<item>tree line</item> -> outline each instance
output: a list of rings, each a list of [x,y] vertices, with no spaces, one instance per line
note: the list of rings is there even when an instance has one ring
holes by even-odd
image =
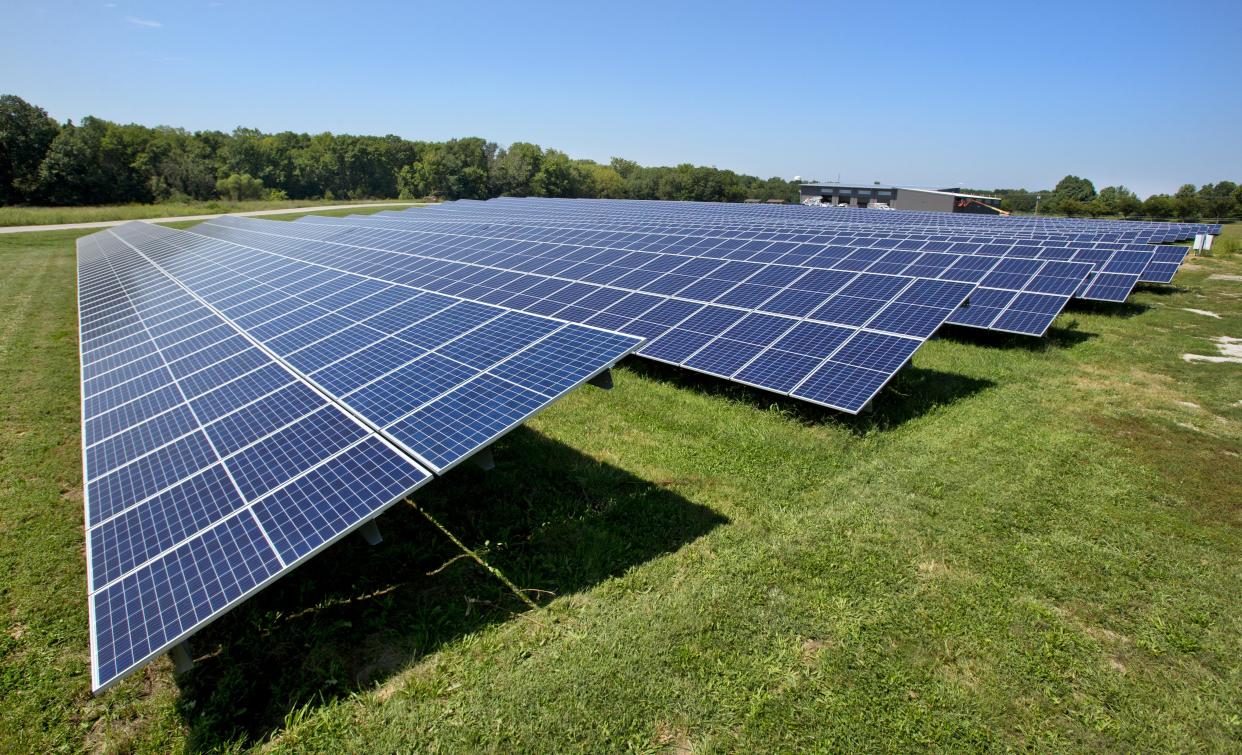
[[[485,199],[498,196],[590,197],[714,201],[741,201],[747,199],[798,201],[798,184],[776,177],[767,179],[704,166],[647,167],[620,157],[605,164],[574,158],[557,150],[519,141],[504,148],[476,136],[439,142],[409,140],[396,136],[368,136],[283,132],[271,134],[242,127],[230,133],[116,123],[91,116],[60,124],[43,109],[12,95],[0,96],[0,204],[88,205],[217,199],[327,199],[404,198]]]
[[[1228,180],[1197,187],[1193,184],[1184,184],[1173,194],[1155,194],[1142,201],[1126,186],[1108,186],[1097,191],[1089,179],[1068,174],[1053,189],[1037,191],[1021,189],[968,190],[1002,198],[1001,208],[1012,212],[1050,214],[1097,217],[1110,216],[1189,220],[1237,218],[1242,216],[1242,186]]]
[[[225,199],[330,199],[403,198],[484,199],[501,196],[592,197],[736,202],[748,199],[798,201],[798,183],[775,177],[766,179],[705,166],[648,167],[619,157],[606,164],[574,158],[558,150],[520,141],[504,147],[475,136],[439,142],[409,140],[394,135],[369,136],[283,132],[271,134],[242,127],[230,133],[116,123],[89,116],[78,122],[57,123],[45,110],[10,94],[0,97],[0,204],[87,205]],[[1188,220],[1242,216],[1242,188],[1230,180],[1201,186],[1186,183],[1173,195],[1157,194],[1142,200],[1123,185],[1096,189],[1090,180],[1070,174],[1049,190],[1004,189],[968,190],[1002,197],[1002,208],[1013,212],[1089,216],[1145,217]]]

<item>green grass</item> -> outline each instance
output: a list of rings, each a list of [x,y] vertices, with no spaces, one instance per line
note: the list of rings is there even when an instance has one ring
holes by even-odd
[[[1145,287],[1124,307],[1074,306],[1041,341],[955,330],[928,344],[878,399],[874,414],[851,418],[634,359],[617,369],[615,390],[580,389],[499,443],[492,473],[464,466],[419,492],[419,502],[545,605],[532,613],[405,506],[383,515],[378,548],[348,538],[217,622],[195,639],[196,669],[176,679],[163,659],[96,700],[89,695],[74,331],[72,232],[0,237],[0,572],[0,751],[238,749],[334,751],[615,750],[657,751],[986,750],[1238,751],[1242,746],[1242,508],[1242,365],[1186,363],[1182,353],[1216,354],[1211,337],[1242,334],[1242,288],[1211,275],[1242,275],[1238,257],[1192,259],[1171,287]]]
[[[179,202],[81,207],[0,207],[0,226],[47,225],[55,224],[174,217],[201,214],[229,213],[304,207],[319,205],[355,204],[373,201],[378,202],[395,202],[399,200],[287,200],[273,201],[261,200],[233,202],[221,200],[204,202]]]
[[[1213,247],[1208,254],[1215,256],[1228,256],[1242,252],[1242,223],[1236,222],[1222,225],[1222,232],[1213,240]]]

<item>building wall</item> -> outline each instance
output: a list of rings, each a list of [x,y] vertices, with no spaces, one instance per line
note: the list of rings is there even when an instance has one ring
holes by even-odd
[[[950,213],[954,211],[954,196],[920,191],[915,189],[901,188],[897,192],[895,208],[901,210],[945,212]]]
[[[844,204],[865,207],[874,202],[884,203],[892,206],[897,190],[889,186],[861,185],[805,185],[800,188],[800,199],[819,198],[826,204]]]

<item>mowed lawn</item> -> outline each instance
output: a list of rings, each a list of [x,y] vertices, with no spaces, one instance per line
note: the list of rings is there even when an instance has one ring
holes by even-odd
[[[1074,305],[1043,341],[955,330],[928,344],[875,403],[875,413],[852,418],[632,358],[617,369],[612,392],[585,386],[497,444],[493,472],[463,466],[419,492],[417,501],[543,605],[532,612],[404,504],[381,517],[382,545],[346,539],[207,629],[194,640],[195,670],[176,679],[164,658],[97,699],[90,695],[80,467],[73,233],[0,236],[0,751],[247,749],[334,751],[887,751],[920,748],[979,750],[1239,751],[1242,738],[1242,364],[1187,362],[1183,354],[1220,355],[1215,337],[1242,338],[1242,258],[1193,258],[1170,287],[1146,287],[1121,306]]]

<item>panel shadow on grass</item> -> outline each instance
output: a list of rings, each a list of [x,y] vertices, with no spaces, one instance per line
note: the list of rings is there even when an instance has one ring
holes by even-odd
[[[292,715],[375,685],[463,635],[513,618],[526,608],[502,584],[461,553],[412,508],[402,502],[377,519],[384,541],[373,548],[355,534],[343,539],[208,628],[193,640],[196,668],[177,679],[182,692],[178,706],[194,749],[213,749],[240,741],[256,742],[278,731]],[[417,503],[518,585],[540,601],[583,590],[699,538],[728,520],[714,511],[615,467],[599,462],[527,428],[520,427],[495,444],[496,468],[486,473],[467,463],[416,493]]]
[[[1032,352],[1044,352],[1056,349],[1069,349],[1097,337],[1096,333],[1079,330],[1077,319],[1070,318],[1061,326],[1053,326],[1041,337],[1008,333],[954,325],[944,325],[937,333],[938,338],[956,343],[1006,350],[1020,350]]]
[[[893,380],[875,396],[871,410],[854,415],[702,373],[638,357],[629,357],[623,362],[624,368],[646,379],[743,403],[764,411],[776,410],[793,420],[806,425],[837,424],[859,434],[891,428],[923,415],[935,408],[965,399],[994,385],[992,381],[937,370],[908,366],[898,371]]]
[[[1128,301],[1124,302],[1111,302],[1081,299],[1071,299],[1063,311],[1067,313],[1081,313],[1107,317],[1124,318],[1129,318],[1143,314],[1150,309],[1150,305]]]
[[[1171,283],[1158,283],[1140,282],[1135,289],[1135,293],[1144,293],[1159,296],[1168,296],[1181,293],[1185,293],[1188,289],[1182,287]]]

